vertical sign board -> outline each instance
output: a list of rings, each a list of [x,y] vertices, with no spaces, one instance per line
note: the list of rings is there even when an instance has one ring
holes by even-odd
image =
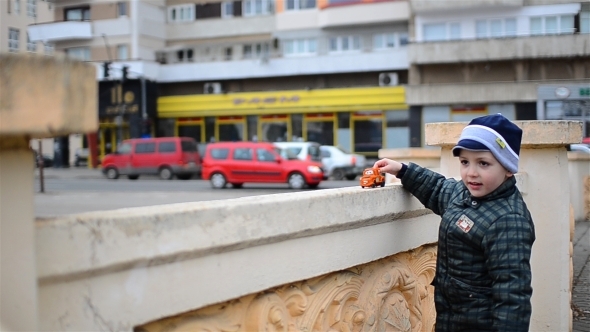
[[[129,124],[130,138],[138,138],[144,136],[145,132],[150,132],[148,126],[155,122],[156,117],[157,87],[156,82],[145,80],[145,87],[142,87],[142,83],[140,79],[128,79],[123,83],[117,80],[99,82],[98,111],[99,119],[109,119],[113,120],[118,116],[122,116],[122,121]],[[142,96],[143,88],[145,88],[145,105],[146,121],[144,121],[143,114],[144,110],[143,105],[144,98]]]

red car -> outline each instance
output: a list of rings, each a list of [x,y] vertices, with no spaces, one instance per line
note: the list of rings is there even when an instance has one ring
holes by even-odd
[[[213,188],[223,188],[230,182],[234,188],[240,188],[245,183],[287,183],[292,189],[301,189],[306,186],[310,188],[316,188],[323,179],[323,171],[319,162],[283,159],[279,154],[276,147],[272,143],[254,142],[220,142],[208,144],[203,158],[202,171],[202,178],[210,181]]]
[[[159,175],[163,179],[171,179],[175,176],[181,179],[189,179],[194,175],[199,174],[201,169],[201,159],[198,151],[196,142],[193,138],[185,137],[164,137],[160,138],[134,139],[125,140],[120,144],[115,153],[106,155],[102,161],[102,171],[107,178],[112,179],[116,179],[121,175],[126,175],[129,179],[134,180],[138,179],[140,175],[145,174]]]

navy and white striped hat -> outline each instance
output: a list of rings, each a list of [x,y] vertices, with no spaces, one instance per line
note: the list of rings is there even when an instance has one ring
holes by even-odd
[[[510,173],[518,173],[519,154],[522,136],[522,130],[509,120],[500,114],[495,114],[476,118],[471,121],[463,130],[457,144],[452,150],[454,156],[458,157],[461,149],[473,151],[490,151],[494,156]]]

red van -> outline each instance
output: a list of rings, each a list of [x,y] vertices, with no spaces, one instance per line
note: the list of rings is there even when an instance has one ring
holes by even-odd
[[[124,140],[119,146],[115,153],[106,155],[102,161],[102,171],[105,176],[110,179],[116,179],[121,175],[126,175],[129,179],[134,180],[138,179],[140,175],[144,174],[159,175],[161,179],[171,179],[175,176],[181,179],[189,179],[194,175],[200,174],[201,168],[201,159],[198,151],[196,142],[193,138],[185,137],[165,137],[161,138],[145,138]]]
[[[301,189],[306,186],[310,188],[316,188],[323,179],[323,171],[319,162],[283,159],[279,154],[276,147],[271,143],[257,142],[221,142],[208,144],[203,158],[202,171],[202,178],[210,181],[213,188],[223,188],[230,182],[234,188],[240,188],[245,182],[270,183],[287,183],[292,189]]]

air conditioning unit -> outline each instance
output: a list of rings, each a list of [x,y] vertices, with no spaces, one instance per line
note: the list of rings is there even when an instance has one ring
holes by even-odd
[[[394,86],[398,85],[398,77],[397,73],[380,73],[379,76],[379,86]]]
[[[221,83],[217,82],[210,82],[204,84],[204,93],[207,94],[217,94],[222,93],[222,88]]]

